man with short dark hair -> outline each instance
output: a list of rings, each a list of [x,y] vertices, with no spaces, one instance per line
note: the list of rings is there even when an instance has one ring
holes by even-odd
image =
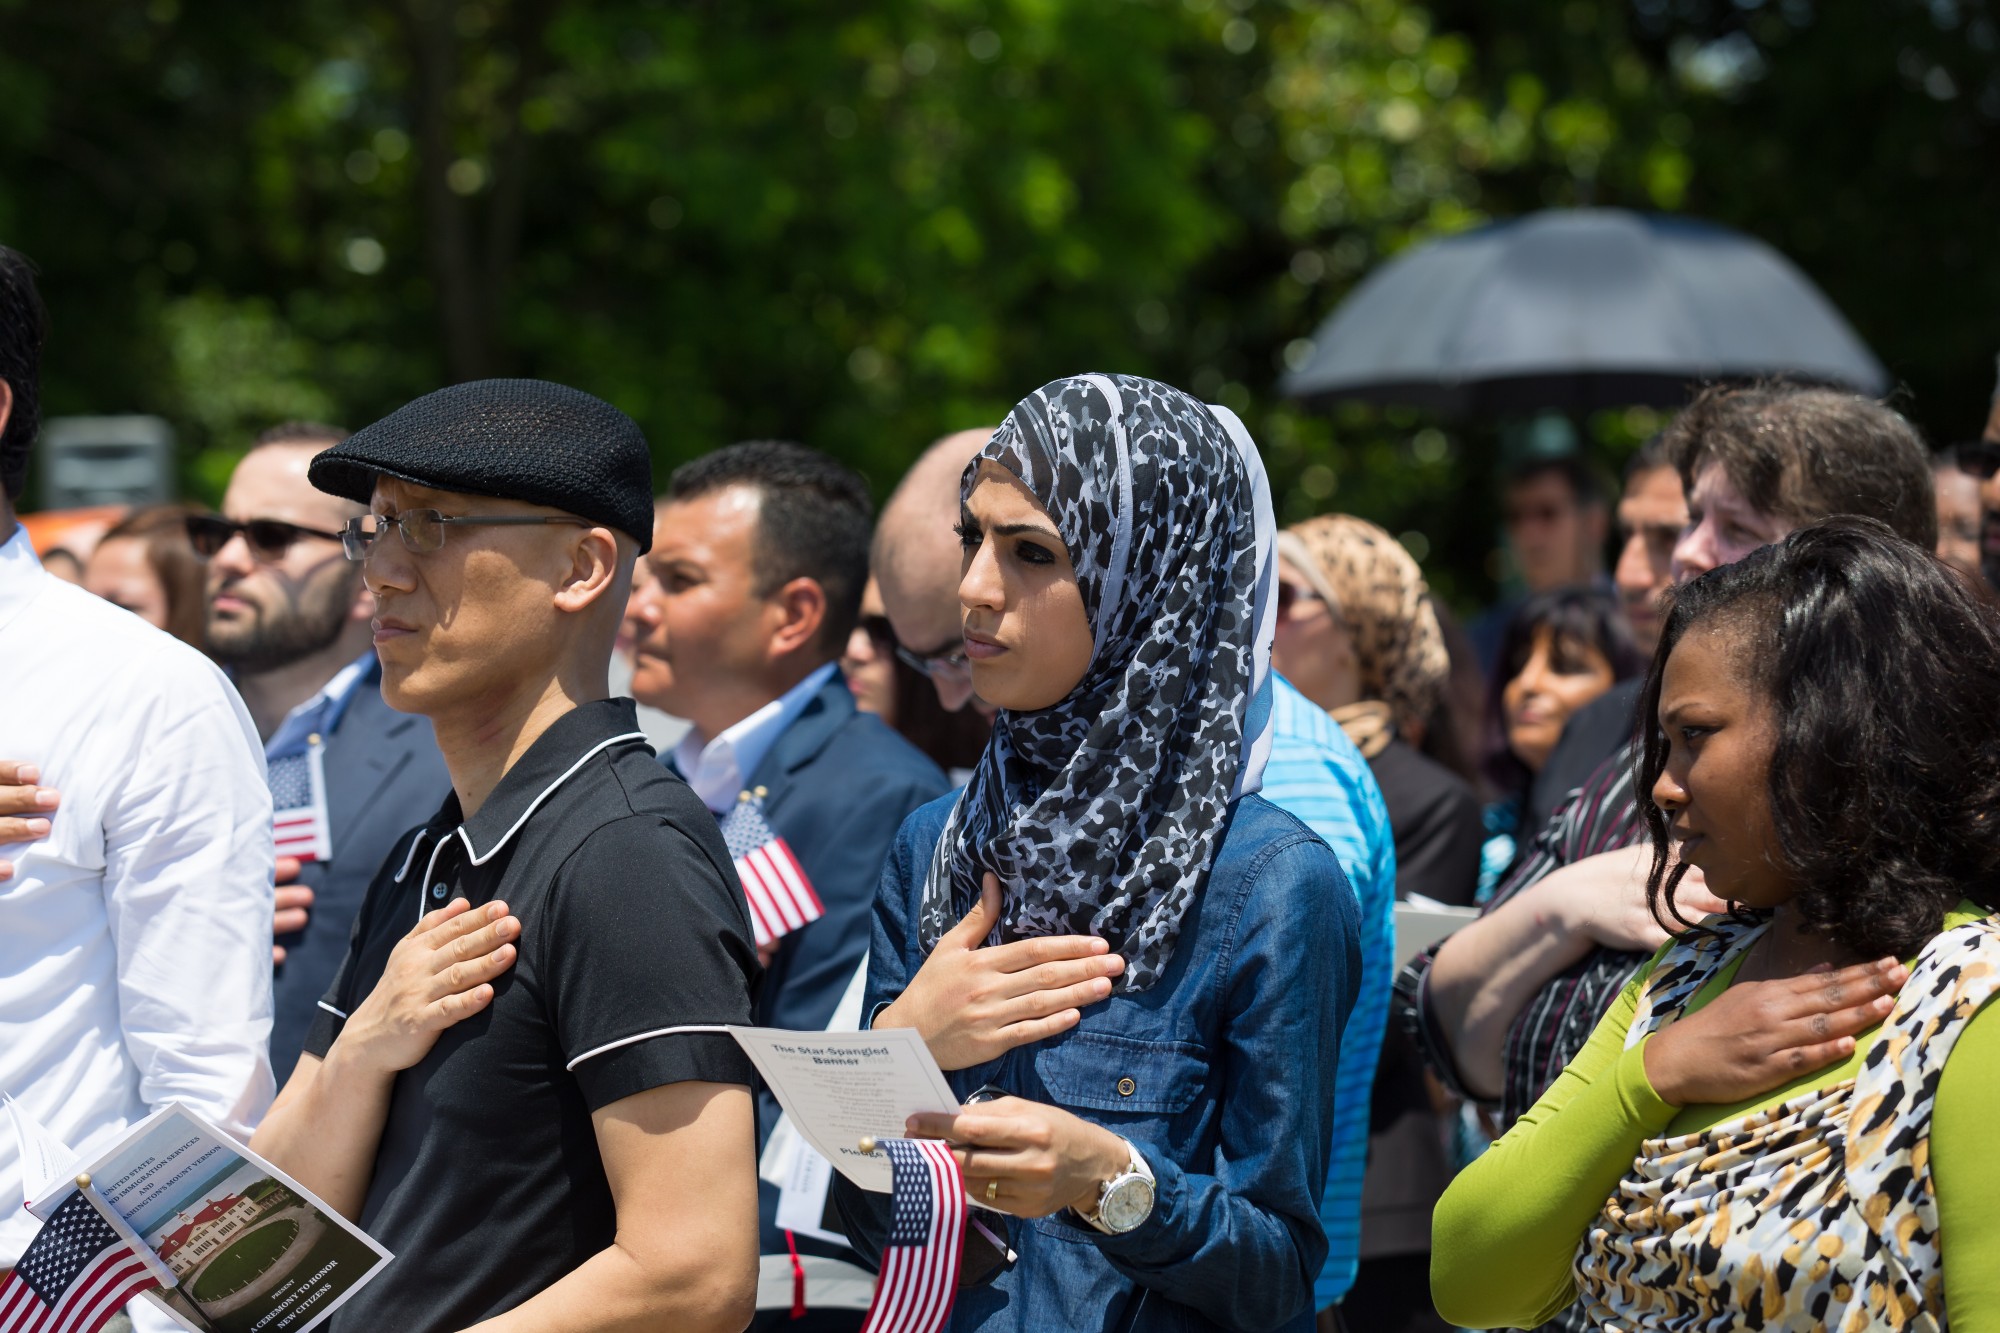
[[[288,1079],[325,992],[347,950],[349,930],[375,872],[401,834],[442,799],[450,783],[427,718],[392,710],[383,700],[370,623],[376,605],[357,565],[344,558],[337,529],[365,507],[314,488],[306,475],[312,456],[346,438],[347,431],[316,423],[289,422],[262,432],[233,471],[218,515],[198,515],[187,522],[194,547],[207,557],[207,636],[210,654],[229,669],[262,738],[275,809],[278,861],[272,1061],[279,1083]]]
[[[398,843],[372,885],[297,1068],[255,1139],[259,1149],[377,1237],[398,1257],[332,1316],[337,1333],[391,1329],[604,1330],[658,1327],[735,1333],[750,1317],[755,1275],[752,1067],[720,1026],[748,1021],[755,960],[747,915],[715,822],[646,747],[629,700],[608,698],[608,667],[636,556],[651,542],[651,460],[638,426],[611,405],[567,387],[525,379],[460,384],[419,399],[312,459],[312,484],[372,510],[345,525],[342,541],[375,596],[374,638],[387,702],[431,719],[453,786],[439,811]]]
[[[86,1154],[175,1100],[240,1134],[249,1132],[270,1101],[271,806],[250,718],[219,670],[195,649],[43,570],[14,514],[38,422],[38,377],[46,321],[26,259],[0,245],[0,663],[0,744],[30,763],[7,777],[36,795],[61,788],[60,806],[42,805],[16,829],[26,841],[7,850],[12,872],[0,887],[0,1087],[69,1147]],[[0,1129],[0,1274],[17,1261],[37,1225],[20,1207],[25,1174],[14,1132]]]
[[[1601,581],[1608,520],[1603,487],[1595,471],[1583,460],[1573,455],[1533,458],[1515,467],[1502,482],[1502,517],[1509,559],[1528,595]],[[1521,603],[1519,596],[1503,600],[1474,619],[1466,628],[1483,671],[1491,671],[1509,620]]]
[[[730,836],[737,857],[775,832],[806,882],[802,913],[769,896],[756,868],[743,872],[768,967],[755,1009],[758,1024],[793,1029],[825,1029],[856,979],[867,950],[874,894],[897,829],[910,812],[948,789],[938,766],[874,716],[858,711],[838,666],[867,582],[870,508],[863,480],[833,460],[796,444],[752,441],[719,450],[677,469],[657,510],[648,579],[630,608],[636,631],[635,696],[693,723],[672,759]],[[783,1233],[775,1223],[780,1190],[768,1180],[761,1184],[762,1262],[759,1322],[785,1326],[796,1303],[813,1309],[811,1328],[858,1327],[869,1285],[866,1272],[847,1264],[841,1247]],[[759,1147],[766,1147],[779,1118],[775,1100],[759,1094]]]

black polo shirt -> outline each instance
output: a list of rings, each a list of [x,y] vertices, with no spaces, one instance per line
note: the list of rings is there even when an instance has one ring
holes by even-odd
[[[423,1062],[397,1075],[361,1223],[397,1256],[331,1322],[341,1332],[460,1329],[519,1305],[613,1243],[615,1212],[590,1119],[593,1111],[643,1090],[688,1079],[753,1085],[753,1068],[727,1034],[673,1031],[688,1026],[749,1023],[756,961],[746,903],[715,821],[683,781],[664,771],[647,747],[629,699],[584,704],[558,720],[517,760],[472,819],[462,821],[455,793],[428,824],[405,836],[369,888],[348,952],[304,1049],[324,1057],[346,1018],[380,978],[390,951],[424,913],[462,895],[476,905],[503,898],[522,924],[516,963],[498,979],[490,1006],[444,1032]]]

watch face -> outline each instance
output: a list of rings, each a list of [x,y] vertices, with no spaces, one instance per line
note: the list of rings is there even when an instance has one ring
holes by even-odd
[[[1155,1195],[1154,1182],[1140,1175],[1129,1175],[1116,1182],[1105,1194],[1099,1209],[1099,1220],[1115,1234],[1133,1230],[1148,1218],[1153,1208]]]

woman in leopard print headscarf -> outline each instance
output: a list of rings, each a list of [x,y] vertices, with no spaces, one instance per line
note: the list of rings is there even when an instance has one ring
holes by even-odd
[[[1019,1257],[986,1286],[961,1288],[949,1326],[962,1330],[1265,1328],[1310,1333],[1314,1282],[1327,1250],[1317,1210],[1325,1186],[1341,1022],[1358,986],[1357,905],[1328,846],[1258,795],[1273,710],[1268,655],[1275,601],[1270,500],[1257,452],[1234,415],[1147,379],[1090,374],[1053,382],[1021,402],[965,473],[960,606],[975,691],[998,710],[990,742],[964,792],[919,810],[905,823],[876,900],[865,1004],[875,1027],[917,1029],[967,1110],[911,1117],[909,1131],[953,1142],[973,1201],[1020,1220],[1005,1239]],[[865,1256],[887,1230],[883,1199],[841,1184],[836,1197]]]

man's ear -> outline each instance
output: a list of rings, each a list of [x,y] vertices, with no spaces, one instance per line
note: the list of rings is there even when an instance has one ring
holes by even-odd
[[[782,619],[772,634],[769,644],[769,655],[774,658],[813,648],[820,635],[827,615],[827,599],[822,585],[815,579],[799,576],[781,587],[770,601],[782,610]]]
[[[619,581],[620,558],[618,540],[609,528],[593,527],[583,531],[568,545],[569,567],[555,590],[554,603],[559,610],[570,613],[582,612],[611,593]]]
[[[3,378],[0,378],[0,435],[4,435],[11,416],[14,403],[14,395],[10,383]]]

